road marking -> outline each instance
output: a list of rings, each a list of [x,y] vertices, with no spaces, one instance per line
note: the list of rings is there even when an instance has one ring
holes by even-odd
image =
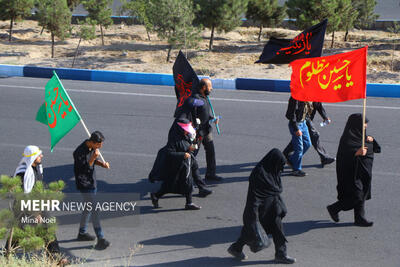
[[[154,97],[173,98],[177,97],[174,95],[152,94],[140,93],[126,92],[104,91],[92,90],[72,89],[68,89],[68,92],[87,93],[105,94],[120,95],[142,96],[147,97]],[[287,104],[287,101],[282,101],[260,100],[243,99],[227,98],[223,98],[213,97],[212,100],[215,101],[225,101],[238,102],[257,103],[280,104]],[[355,104],[354,105],[344,104],[340,104],[324,103],[324,106],[338,107],[341,108],[343,107],[356,108],[358,109],[364,106]],[[3,87],[16,88],[22,88],[35,90],[39,90],[43,91],[45,89],[41,87],[22,86],[14,85],[0,85],[0,90],[2,86]],[[396,110],[400,110],[400,107],[388,106],[379,106],[367,105],[368,109],[379,109]]]

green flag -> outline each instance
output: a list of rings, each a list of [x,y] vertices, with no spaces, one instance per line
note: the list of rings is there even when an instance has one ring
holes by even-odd
[[[54,146],[79,122],[81,118],[78,112],[63,86],[56,73],[53,71],[54,75],[45,86],[45,102],[39,109],[37,113],[36,120],[47,125],[51,136],[51,151],[53,151]]]

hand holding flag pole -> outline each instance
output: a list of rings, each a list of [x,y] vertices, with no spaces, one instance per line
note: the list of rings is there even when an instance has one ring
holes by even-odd
[[[216,123],[215,123],[218,135],[220,134],[220,131],[218,123],[219,116],[218,119],[215,115],[215,113],[212,105],[210,100],[208,96],[206,96],[207,98],[207,100],[210,106],[212,113],[213,117],[216,118],[217,118]]]

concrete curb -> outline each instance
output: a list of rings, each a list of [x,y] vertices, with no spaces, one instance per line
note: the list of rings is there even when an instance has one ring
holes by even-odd
[[[109,82],[127,83],[138,84],[175,86],[172,74],[145,73],[116,71],[78,69],[42,67],[7,65],[0,65],[0,77],[26,77],[51,78],[54,69],[61,79]],[[236,78],[234,79],[212,79],[213,87],[217,89],[250,90],[279,92],[290,92],[290,80],[284,80],[259,79],[245,78]],[[367,96],[400,98],[400,84],[381,84],[367,83]]]

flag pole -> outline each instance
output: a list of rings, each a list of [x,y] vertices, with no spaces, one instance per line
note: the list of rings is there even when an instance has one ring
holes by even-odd
[[[365,126],[366,116],[366,96],[363,101],[363,109],[362,126],[362,148],[364,148],[365,142],[365,128],[364,124]]]
[[[216,118],[215,115],[215,113],[212,105],[210,100],[208,96],[206,96],[207,99],[211,109],[213,117]],[[216,124],[216,127],[218,135],[220,134],[220,131],[219,126],[216,122],[215,126]]]

